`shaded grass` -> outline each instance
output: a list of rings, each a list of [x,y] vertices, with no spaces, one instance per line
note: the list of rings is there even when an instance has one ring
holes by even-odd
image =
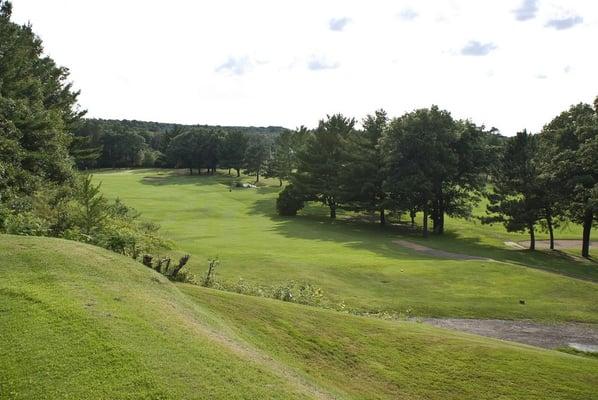
[[[160,223],[166,236],[175,242],[178,250],[192,253],[190,268],[195,274],[204,274],[208,257],[219,257],[222,263],[217,273],[217,279],[228,281],[245,280],[261,285],[282,284],[291,280],[309,282],[323,289],[326,296],[355,310],[374,312],[385,311],[429,317],[524,318],[541,320],[598,322],[598,265],[575,260],[548,252],[530,252],[507,250],[502,243],[505,239],[517,240],[522,235],[513,235],[470,221],[448,219],[445,237],[433,237],[426,241],[404,228],[387,228],[343,218],[355,215],[340,212],[340,221],[330,221],[324,208],[312,204],[297,218],[280,218],[275,213],[274,204],[278,189],[277,181],[266,181],[267,186],[256,189],[229,189],[234,178],[223,175],[209,176],[187,176],[171,171],[137,170],[104,172],[96,175],[96,179],[103,182],[102,190],[110,197],[120,197],[143,213],[145,217]],[[401,247],[392,242],[397,238],[403,238],[443,250],[492,258],[499,262],[436,259]],[[526,299],[526,306],[519,305],[520,299]],[[569,226],[569,233],[578,228]]]

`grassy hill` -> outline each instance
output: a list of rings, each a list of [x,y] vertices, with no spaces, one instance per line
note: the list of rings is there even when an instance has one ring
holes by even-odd
[[[310,398],[397,399],[485,399],[508,398],[545,399],[588,399],[594,397],[598,379],[598,360],[441,330],[413,322],[393,322],[355,316],[271,300],[215,291],[189,285],[175,285],[160,275],[129,259],[95,247],[57,239],[7,236],[0,237],[0,343],[0,399],[56,399],[75,398],[98,399],[297,399]]]
[[[161,224],[163,234],[174,241],[178,250],[192,253],[190,268],[197,274],[204,274],[207,257],[218,256],[222,261],[217,277],[222,281],[235,282],[240,278],[259,285],[283,284],[290,281],[309,282],[323,289],[325,295],[334,304],[344,302],[349,308],[364,312],[389,312],[415,316],[492,318],[598,322],[598,265],[594,262],[582,262],[558,253],[507,250],[503,241],[527,239],[525,235],[507,233],[499,226],[480,226],[479,222],[451,219],[447,221],[448,234],[425,241],[416,234],[357,221],[345,212],[338,221],[329,221],[326,209],[312,205],[297,218],[279,218],[273,205],[279,189],[277,182],[266,181],[268,185],[255,189],[228,190],[233,179],[225,175],[209,176],[179,176],[176,171],[135,170],[98,173],[95,177],[108,197],[119,197],[143,213],[145,217]],[[454,260],[431,257],[393,243],[398,237],[438,249],[491,258],[495,261],[475,260]],[[557,238],[580,238],[579,226],[570,225],[557,232]],[[526,305],[519,305],[519,299],[525,299]]]

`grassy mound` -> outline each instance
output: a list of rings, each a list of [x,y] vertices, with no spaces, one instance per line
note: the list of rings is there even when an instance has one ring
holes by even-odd
[[[508,234],[499,226],[482,226],[474,221],[448,219],[446,236],[421,240],[418,235],[357,221],[340,212],[338,221],[330,221],[324,208],[312,205],[297,218],[281,218],[276,215],[274,201],[280,189],[277,182],[265,180],[266,185],[255,189],[240,189],[229,191],[230,183],[237,179],[226,175],[206,176],[178,175],[176,171],[135,170],[131,171],[109,171],[95,175],[107,197],[119,197],[162,226],[162,233],[177,244],[178,250],[192,253],[190,267],[197,275],[205,273],[207,257],[220,256],[219,279],[235,283],[240,277],[257,285],[284,284],[289,281],[309,282],[323,289],[326,296],[353,309],[370,312],[385,311],[416,316],[521,319],[598,322],[598,264],[576,261],[563,255],[510,250],[505,247],[504,241],[526,240],[526,235]],[[438,259],[400,246],[394,242],[398,237],[446,251],[492,258],[496,261]],[[570,224],[557,232],[557,238],[580,237],[579,227]],[[527,301],[525,307],[519,304],[520,299]]]
[[[562,399],[591,398],[598,383],[598,360],[445,331],[414,323],[398,323],[358,317],[270,300],[219,292],[186,285],[175,285],[139,264],[123,257],[98,248],[56,239],[0,236],[0,366],[0,399],[51,399],[74,398],[101,399],[292,399],[296,398],[413,399],[557,398]]]

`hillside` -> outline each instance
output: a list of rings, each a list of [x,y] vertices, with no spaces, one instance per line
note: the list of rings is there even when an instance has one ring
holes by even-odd
[[[354,316],[276,301],[219,292],[188,285],[176,285],[132,260],[95,247],[57,239],[9,236],[3,235],[0,241],[0,363],[4,371],[0,376],[0,398],[13,399],[29,398],[46,399],[76,398],[247,399],[341,398],[370,399],[400,398],[415,399],[553,398],[566,399],[590,399],[598,382],[598,360],[571,355],[441,330],[412,322],[392,322]]]

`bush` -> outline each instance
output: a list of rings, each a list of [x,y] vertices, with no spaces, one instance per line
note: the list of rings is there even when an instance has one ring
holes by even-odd
[[[6,217],[4,221],[4,226],[6,233],[18,235],[31,236],[43,236],[47,234],[49,230],[48,222],[31,212],[22,212],[24,213],[11,214]]]
[[[279,215],[284,216],[295,216],[299,210],[304,207],[304,198],[292,185],[288,185],[280,192],[276,202],[276,207]]]

